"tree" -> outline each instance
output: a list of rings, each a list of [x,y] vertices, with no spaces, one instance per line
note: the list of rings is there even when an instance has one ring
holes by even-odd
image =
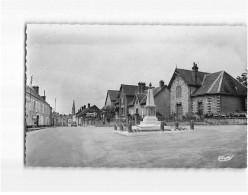
[[[247,70],[246,68],[246,72],[242,73],[240,77],[239,75],[236,79],[242,84],[247,87]]]
[[[114,117],[115,115],[115,107],[111,105],[107,105],[105,106],[101,109],[106,119],[109,120],[109,119]]]

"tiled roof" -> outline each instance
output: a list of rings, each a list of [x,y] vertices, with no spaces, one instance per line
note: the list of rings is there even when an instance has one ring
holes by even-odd
[[[197,82],[194,81],[192,77],[192,70],[178,69],[176,69],[176,72],[180,74],[183,78],[187,84],[192,85],[201,85],[202,81],[204,77],[204,75],[208,74],[210,73],[202,72],[198,71],[197,74]]]
[[[246,95],[247,92],[247,88],[241,84],[235,79],[234,78],[224,71],[219,71],[221,72],[218,72],[206,75],[203,80],[202,85],[201,87],[194,92],[191,96],[205,95],[208,94],[218,94],[233,95],[237,96],[238,95]]]
[[[118,90],[108,90],[108,93],[111,101],[116,101],[118,96],[119,92]]]
[[[145,96],[140,103],[141,105],[146,104],[146,102],[147,96]]]
[[[137,98],[140,103],[146,95],[147,94],[136,94],[136,98]]]
[[[95,112],[99,113],[100,111],[100,109],[95,105],[94,105],[89,108],[87,108],[83,110],[79,113],[78,113],[77,117],[84,116],[85,116],[87,112]]]
[[[121,84],[121,88],[122,88],[124,93],[128,96],[133,95],[134,96],[137,91],[138,93],[138,86],[134,85],[131,85]]]
[[[210,73],[202,72],[198,71],[197,74],[197,82],[194,81],[192,77],[192,70],[180,69],[176,68],[172,77],[168,86],[170,88],[171,85],[174,79],[175,75],[179,74],[182,77],[186,84],[191,85],[201,86],[202,80],[203,82],[204,75],[208,74]]]
[[[42,102],[46,104],[50,107],[50,106],[37,92],[32,88],[26,85],[26,94],[30,95],[30,91],[31,92],[31,96],[32,96],[38,99]]]
[[[146,98],[147,90],[145,90],[143,94],[136,94],[137,97],[141,105],[142,104],[146,104]],[[166,88],[167,88],[167,85],[164,85],[161,89],[160,87],[152,88],[153,92],[154,97],[155,96],[159,94],[160,92]]]
[[[132,96],[127,96],[127,105],[131,103],[133,101],[134,97]]]

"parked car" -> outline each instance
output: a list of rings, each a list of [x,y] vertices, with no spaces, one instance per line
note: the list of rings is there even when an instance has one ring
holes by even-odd
[[[75,121],[71,123],[71,127],[77,127],[77,123]]]

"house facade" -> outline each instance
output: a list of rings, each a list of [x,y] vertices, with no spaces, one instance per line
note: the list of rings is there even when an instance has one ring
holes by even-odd
[[[52,117],[51,115],[52,111],[52,107],[46,102],[46,98],[45,91],[44,92],[44,96],[40,96],[39,93],[39,88],[38,86],[34,86],[32,87],[26,86],[25,96],[26,100],[26,113],[25,111],[26,117],[26,121],[27,127],[34,127],[34,126],[38,127],[51,126],[52,122]]]
[[[198,71],[198,67],[195,62],[191,70],[180,69],[176,68],[171,79],[169,84],[170,94],[170,112],[179,115],[185,115],[188,113],[222,113],[239,111],[243,111],[246,109],[244,105],[246,98],[247,88],[241,84],[239,82],[224,71],[217,72],[212,74]]]
[[[89,125],[93,125],[95,124],[95,120],[100,119],[101,115],[101,111],[96,105],[90,106],[89,102],[88,105],[87,109],[85,105],[79,109],[79,110],[76,114],[76,120],[78,125],[80,126]]]
[[[246,104],[245,104],[247,97],[247,88],[241,84],[235,79],[230,75],[224,71],[220,71],[212,74],[205,75],[201,87],[191,94],[192,104],[192,111],[195,113],[200,111],[204,113],[211,113],[215,114],[220,113],[229,113],[242,112],[246,111]]]
[[[121,84],[118,96],[119,102],[118,118],[126,118],[129,113],[128,110],[128,106],[133,100],[136,93],[138,93],[139,89],[139,87],[135,85],[129,85]],[[145,87],[144,83],[139,86]]]
[[[156,109],[157,114],[166,118],[169,117],[170,111],[170,91],[167,86],[168,85],[164,85],[164,81],[161,80],[159,83],[159,87],[152,87]],[[129,109],[129,114],[133,115],[134,114],[139,114],[142,118],[146,115],[145,110],[146,101],[147,89],[143,91],[135,94],[133,101],[129,103],[128,107]]]

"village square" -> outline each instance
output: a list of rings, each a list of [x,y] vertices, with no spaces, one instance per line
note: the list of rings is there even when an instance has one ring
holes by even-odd
[[[45,90],[43,96],[39,95],[39,86],[26,86],[26,125],[25,129],[26,135],[25,143],[26,148],[25,161],[28,166],[62,166],[70,167],[74,166],[91,167],[160,167],[181,168],[185,167],[204,168],[224,167],[241,168],[246,167],[246,116],[247,89],[245,85],[223,70],[212,73],[200,72],[198,65],[194,62],[191,69],[183,69],[176,67],[169,83],[165,84],[163,80],[159,80],[158,85],[141,81],[133,85],[121,84],[119,89],[110,89],[106,91],[105,104],[99,109],[93,101],[81,106],[76,110],[76,102],[72,99],[72,112],[67,115],[56,112],[46,100]]]

